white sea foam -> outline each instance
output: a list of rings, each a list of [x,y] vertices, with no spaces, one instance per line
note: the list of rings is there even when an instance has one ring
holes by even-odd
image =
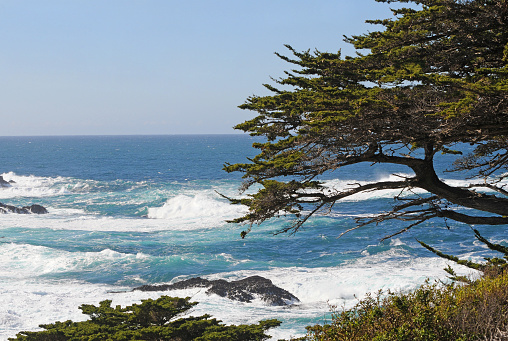
[[[78,308],[82,304],[96,304],[100,301],[108,298],[108,291],[114,287],[102,285],[94,285],[86,283],[69,281],[61,282],[40,281],[6,282],[0,278],[0,295],[1,299],[0,310],[0,339],[5,340],[9,337],[14,337],[17,332],[24,330],[40,330],[39,325],[71,319],[75,321],[81,321],[87,319]]]
[[[49,177],[40,177],[32,175],[28,176],[21,176],[11,172],[1,174],[5,181],[14,181],[11,187],[5,187],[0,189],[0,199],[20,197],[47,197],[68,194],[70,193],[64,185],[66,179],[62,177],[57,177],[53,178]]]
[[[219,274],[206,277],[210,279],[226,278],[230,280],[238,279],[253,275],[260,275],[270,279],[276,285],[287,290],[300,299],[300,303],[291,309],[282,309],[278,307],[269,307],[259,302],[250,305],[234,303],[216,297],[204,295],[204,290],[195,289],[184,291],[173,291],[170,295],[191,296],[204,304],[197,307],[200,313],[212,312],[213,316],[221,319],[227,323],[253,323],[262,318],[276,318],[284,320],[288,323],[269,332],[276,339],[302,335],[304,331],[292,329],[291,321],[303,318],[313,318],[325,315],[331,304],[340,307],[350,307],[369,292],[375,292],[380,289],[396,291],[400,290],[404,291],[412,289],[423,283],[426,278],[436,279],[445,277],[442,268],[446,267],[446,262],[438,258],[408,259],[405,264],[391,259],[389,254],[381,255],[365,257],[365,259],[342,266],[325,268],[276,268],[266,271],[256,271],[252,270]],[[456,271],[461,274],[470,272],[459,267]],[[322,323],[325,321],[316,321]]]
[[[285,323],[269,333],[277,339],[303,335],[304,331],[298,321],[302,319],[315,320],[328,311],[330,305],[350,307],[367,293],[382,289],[395,291],[412,289],[424,282],[426,278],[436,279],[445,277],[444,268],[448,262],[439,258],[415,258],[393,249],[371,256],[366,256],[341,266],[321,268],[306,268],[302,267],[278,268],[263,271],[245,270],[204,276],[209,279],[223,279],[234,280],[253,275],[258,275],[271,279],[274,284],[289,291],[301,300],[298,305],[289,309],[280,307],[267,306],[258,300],[250,304],[230,301],[215,295],[207,295],[203,288],[163,292],[129,292],[127,287],[94,284],[81,282],[48,280],[39,275],[74,270],[82,271],[86,267],[97,270],[102,262],[106,264],[120,260],[142,261],[149,256],[141,254],[133,255],[116,252],[108,249],[98,252],[66,252],[39,246],[8,244],[0,244],[0,261],[3,265],[3,270],[0,274],[0,296],[2,300],[0,307],[0,338],[13,337],[19,330],[38,330],[39,324],[70,319],[77,321],[87,319],[77,308],[81,304],[96,304],[103,299],[113,299],[113,305],[128,305],[147,298],[156,298],[162,295],[189,297],[201,303],[192,309],[192,315],[197,316],[207,313],[229,324],[254,323],[262,319],[273,318],[282,319]],[[461,275],[470,271],[452,264]],[[139,278],[140,285],[145,280]]]
[[[215,204],[211,200],[212,206],[202,206],[201,210],[196,207],[188,207],[184,205],[179,208],[163,206],[149,212],[158,212],[150,217],[154,219],[142,217],[103,216],[92,212],[87,212],[81,209],[62,209],[47,207],[50,213],[43,215],[22,215],[8,214],[2,216],[3,226],[38,229],[98,231],[143,232],[170,230],[177,230],[184,231],[191,230],[216,228],[227,224],[225,220],[242,215],[238,208],[225,207],[223,203]],[[170,212],[179,212],[181,215],[169,216]],[[195,211],[185,213],[188,208]]]
[[[125,193],[129,193],[138,189],[142,189],[148,187],[147,181],[131,182],[127,182],[119,180],[108,182],[86,179],[79,179],[67,177],[44,177],[31,175],[27,176],[19,175],[13,172],[8,172],[1,174],[6,181],[14,181],[10,187],[0,188],[0,199],[22,197],[33,197],[37,198],[50,197],[73,194],[80,195],[88,194],[99,189],[106,189],[111,185],[115,186],[123,184],[132,186],[125,189]],[[112,193],[108,191],[97,195],[107,195]]]
[[[161,220],[141,218],[106,217],[91,213],[83,213],[78,210],[73,214],[66,210],[65,214],[56,214],[54,209],[48,208],[50,213],[43,216],[35,215],[2,215],[2,221],[4,226],[32,229],[73,230],[91,231],[130,232],[146,232],[166,230],[189,230],[201,228],[210,228],[215,227],[210,225],[190,224],[184,225],[168,224]]]
[[[400,189],[388,190],[369,191],[355,194],[340,200],[343,201],[360,201],[381,198],[390,198],[400,194]],[[344,180],[338,179],[324,181],[324,185],[330,193],[343,191],[372,183],[371,181]],[[408,174],[393,174],[386,176],[380,176],[375,182],[399,181],[411,176]],[[424,193],[425,191],[417,189],[412,191],[415,193]]]
[[[297,305],[289,309],[278,307],[266,306],[262,301],[255,301],[250,304],[232,302],[214,295],[210,296],[206,295],[206,290],[201,288],[164,292],[160,293],[176,296],[190,296],[194,300],[203,302],[194,309],[196,314],[202,314],[209,313],[227,323],[255,323],[261,319],[274,318],[281,319],[287,323],[269,332],[276,339],[302,335],[304,331],[294,329],[292,322],[302,318],[313,319],[329,312],[330,305],[335,305],[340,308],[352,307],[356,302],[370,292],[376,292],[380,289],[395,291],[405,291],[410,290],[424,283],[427,278],[434,279],[442,279],[445,274],[442,269],[450,262],[437,258],[414,258],[408,255],[406,261],[395,260],[394,251],[389,251],[377,255],[365,257],[342,266],[322,268],[305,268],[301,267],[283,268],[275,268],[266,271],[246,270],[205,276],[209,279],[222,279],[235,280],[254,275],[258,275],[271,279],[274,284],[289,291],[301,300]],[[452,263],[451,266],[456,269],[457,273],[475,275],[470,270]],[[320,323],[325,321],[316,321]]]
[[[449,263],[459,274],[475,274],[474,271],[439,258],[415,258],[408,255],[404,261],[400,259],[401,254],[391,250],[380,254],[360,258],[342,266],[321,268],[277,268],[264,272],[251,270],[241,272],[216,275],[233,278],[257,274],[271,279],[273,283],[289,291],[299,298],[303,304],[345,304],[347,308],[356,302],[355,297],[362,298],[367,293],[376,291],[380,289],[396,291],[398,290],[405,291],[412,289],[421,284],[428,278],[433,279],[441,279],[446,276],[443,270]]]
[[[121,286],[104,285],[81,282],[49,280],[49,276],[69,272],[97,272],[110,270],[113,266],[136,262],[148,262],[151,256],[144,254],[126,254],[107,249],[95,252],[71,252],[34,245],[0,243],[0,339],[12,338],[19,330],[37,330],[39,324],[70,319],[77,321],[87,318],[77,308],[80,304],[89,303],[96,304],[103,299],[113,299],[113,304],[129,305],[145,298],[156,298],[162,294],[188,296],[201,303],[193,309],[193,315],[211,314],[227,323],[253,323],[265,318],[278,318],[286,321],[285,325],[270,332],[276,339],[302,335],[301,319],[314,319],[328,311],[329,304],[349,307],[368,292],[376,291],[381,288],[393,290],[408,290],[422,283],[428,277],[435,279],[446,277],[442,269],[447,265],[444,260],[437,258],[414,258],[396,249],[405,244],[399,239],[393,239],[390,244],[392,248],[388,251],[370,255],[367,250],[361,258],[340,266],[324,268],[307,268],[303,267],[275,268],[264,271],[248,270],[210,275],[209,279],[238,279],[253,275],[260,275],[270,279],[277,285],[291,292],[301,300],[298,306],[288,309],[267,306],[258,301],[251,304],[237,303],[214,295],[208,296],[203,289],[169,292],[128,292],[112,294],[108,291],[120,291],[129,289]],[[103,216],[89,210],[94,204],[121,205],[127,203],[149,202],[154,199],[146,193],[126,200],[124,196],[89,192],[97,184],[91,181],[62,178],[21,177],[5,172],[4,179],[17,181],[18,188],[27,188],[11,196],[32,192],[35,187],[44,196],[67,195],[65,189],[76,195],[75,202],[83,203],[87,209],[58,207],[58,201],[47,209],[51,212],[46,215],[2,215],[2,227],[17,227],[62,230],[119,231],[189,230],[216,227],[224,224],[224,220],[240,216],[246,212],[242,206],[233,206],[210,190],[192,190],[180,187],[176,190],[160,190],[154,196],[168,198],[163,206],[146,208],[149,219],[138,217]],[[345,189],[352,181],[332,180],[327,182],[330,188]],[[226,251],[214,256],[235,264],[242,263]],[[126,278],[143,284],[147,281],[139,275]],[[370,200],[372,192],[357,196],[354,200]],[[381,197],[392,197],[396,192],[381,193]],[[391,177],[379,178],[386,181],[395,179]],[[465,271],[459,267],[457,271],[461,274]],[[10,195],[8,190],[0,195]],[[138,187],[142,188],[145,184],[140,183]],[[455,186],[463,183],[453,182]]]
[[[162,207],[148,208],[148,217],[155,219],[163,219],[167,221],[171,221],[181,223],[201,222],[207,224],[215,224],[220,223],[227,219],[237,217],[246,212],[243,207],[232,205],[225,200],[221,200],[217,195],[213,196],[205,193],[200,193],[193,195],[189,195],[181,194],[169,199]]]
[[[383,198],[392,198],[402,194],[400,189],[387,190],[368,191],[352,195],[341,200],[342,201],[359,201]],[[355,188],[355,187],[372,183],[374,181],[366,181],[348,180],[335,179],[324,181],[324,185],[330,193],[342,191]],[[458,187],[468,187],[471,183],[482,184],[482,180],[466,180],[442,179],[442,181],[451,186]],[[379,176],[375,182],[401,181],[405,178],[411,177],[411,174],[401,173]],[[404,191],[407,196],[412,193],[419,194],[427,192],[419,188],[415,188],[410,191]],[[487,188],[479,187],[476,190],[483,192],[492,192],[493,190]],[[505,179],[497,185],[508,185],[508,179]]]
[[[73,271],[88,271],[93,270],[98,271],[110,266],[112,262],[127,262],[142,261],[149,258],[149,256],[141,253],[135,254],[126,254],[107,249],[96,252],[73,252],[40,246],[25,244],[4,243],[0,245],[0,263],[2,266],[0,269],[0,278],[14,280],[27,280],[42,276],[49,274],[55,274]]]
[[[15,180],[14,186],[0,190],[0,198],[42,197],[50,204],[43,204],[50,213],[42,216],[23,215],[3,216],[4,226],[28,228],[48,228],[58,230],[119,231],[189,230],[216,227],[225,225],[225,221],[242,215],[246,212],[244,207],[231,205],[227,200],[219,196],[214,189],[233,196],[237,185],[229,183],[218,183],[207,189],[197,189],[194,185],[170,184],[152,190],[146,181],[125,183],[119,180],[108,183],[101,183],[97,181],[58,177],[53,178],[30,176],[20,176],[11,172],[3,174],[5,180]],[[96,209],[105,206],[120,208],[114,209],[120,214],[106,216]],[[125,191],[110,191],[107,186],[125,186]],[[163,206],[153,207],[153,202],[169,197]],[[124,212],[122,206],[138,206],[135,212]],[[84,208],[66,208],[79,206]],[[100,190],[104,186],[105,191]]]

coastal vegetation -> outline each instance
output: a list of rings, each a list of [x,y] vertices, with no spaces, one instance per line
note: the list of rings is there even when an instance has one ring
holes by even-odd
[[[480,276],[474,279],[464,276],[458,276],[450,265],[444,270],[449,273],[449,282],[437,281],[433,283],[428,282],[411,292],[405,292],[378,291],[375,295],[369,294],[352,308],[337,310],[335,306],[331,323],[308,327],[308,340],[321,341],[339,340],[346,341],[352,340],[401,341],[451,341],[508,340],[508,275],[506,271],[508,256],[508,248],[502,245],[490,242],[475,230],[477,240],[491,250],[502,254],[502,257],[488,257],[484,263],[477,263],[445,254],[421,242],[422,245],[439,256],[478,271]]]
[[[246,163],[226,164],[225,171],[243,173],[244,181],[242,191],[255,190],[243,198],[228,198],[232,203],[246,206],[249,213],[231,221],[248,225],[240,235],[245,238],[255,225],[278,216],[294,216],[293,222],[273,233],[295,233],[314,215],[327,214],[344,199],[356,194],[387,190],[398,190],[392,210],[357,218],[355,227],[339,231],[337,236],[365,226],[397,220],[404,223],[402,229],[384,236],[383,240],[398,235],[426,222],[440,220],[444,225],[449,220],[469,225],[490,225],[505,228],[508,223],[508,192],[502,182],[508,175],[508,0],[376,0],[383,3],[401,5],[392,10],[395,18],[369,21],[383,29],[344,39],[356,48],[358,55],[343,57],[340,52],[297,51],[287,44],[291,56],[276,54],[295,68],[265,87],[273,94],[268,96],[251,96],[240,108],[253,111],[258,116],[237,125],[236,129],[265,138],[266,142],[253,144],[260,152]],[[409,293],[380,292],[361,301],[352,309],[336,311],[329,325],[309,327],[309,339],[318,340],[508,340],[508,285],[505,270],[506,258],[493,258],[483,265],[444,254],[422,242],[423,246],[440,256],[481,271],[483,276],[476,280],[457,277],[450,267],[448,273],[462,284],[428,283]],[[404,166],[411,174],[400,174],[398,180],[359,183],[344,189],[333,188],[319,179],[322,175],[361,163]],[[464,182],[458,186],[444,182],[436,172],[434,161],[442,154],[457,155],[446,171],[460,174]],[[504,252],[504,247],[490,243],[475,230],[477,239],[493,250]]]
[[[464,286],[456,283],[446,284],[438,282],[432,283],[428,282],[410,293],[397,293],[380,291],[361,300],[351,309],[334,311],[330,324],[308,327],[309,335],[308,340],[323,341],[337,340],[348,341],[372,341],[449,341],[506,340],[508,336],[508,274],[504,272],[490,272]]]
[[[376,0],[385,3],[406,4],[410,6],[393,9],[394,18],[369,21],[382,26],[383,30],[346,38],[358,51],[358,55],[342,57],[340,53],[297,51],[287,45],[292,57],[277,55],[296,67],[274,85],[265,85],[274,95],[250,97],[240,108],[257,112],[257,117],[235,126],[240,130],[266,138],[266,142],[253,144],[260,153],[247,163],[226,164],[226,172],[243,172],[245,181],[243,189],[260,188],[242,199],[229,198],[233,203],[248,206],[249,213],[232,221],[249,225],[240,235],[245,238],[254,225],[284,214],[295,217],[293,222],[275,233],[296,233],[310,217],[328,212],[343,199],[356,194],[389,189],[400,191],[392,210],[367,217],[361,216],[353,229],[338,231],[339,235],[364,226],[396,220],[405,222],[403,229],[382,238],[390,238],[430,220],[447,219],[466,224],[493,225],[502,228],[508,224],[508,192],[501,183],[508,175],[508,0]],[[423,246],[440,256],[479,271],[482,275],[477,279],[457,276],[451,268],[447,268],[451,282],[428,282],[411,292],[379,292],[362,299],[351,309],[335,308],[330,323],[308,327],[308,340],[508,340],[508,276],[506,269],[508,249],[502,245],[490,242],[475,231],[476,238],[491,250],[503,253],[502,258],[489,258],[484,265],[445,254],[422,242]],[[195,304],[187,298],[162,297],[125,307],[112,307],[110,300],[102,301],[99,306],[83,305],[79,308],[91,319],[81,322],[65,321],[40,326],[45,330],[35,332],[25,331],[10,340],[29,341],[91,340],[264,340],[269,338],[265,331],[282,323],[277,320],[268,320],[250,325],[228,326],[208,315],[188,317],[188,313]],[[319,179],[321,175],[361,163],[405,165],[412,173],[394,181],[382,181],[355,185],[343,190],[331,188]],[[440,180],[433,163],[440,154],[458,155],[449,172],[464,172],[464,179],[471,179],[467,185],[455,186]],[[463,144],[471,145],[471,151],[463,155],[459,147]]]
[[[508,275],[500,261],[481,265],[482,276],[474,280],[456,276],[449,267],[452,283],[429,282],[410,292],[379,292],[368,295],[351,308],[342,310],[334,306],[330,323],[307,327],[307,335],[292,341],[371,341],[455,341],[506,340],[508,336]],[[270,339],[265,331],[282,323],[277,320],[267,320],[251,325],[227,326],[208,315],[196,317],[179,317],[196,304],[186,299],[163,296],[156,300],[149,299],[125,308],[111,306],[111,301],[102,301],[99,306],[83,305],[79,308],[92,319],[81,322],[64,321],[40,326],[46,330],[35,332],[23,331],[9,341],[61,341],[174,340],[185,341],[190,340],[215,341],[224,340],[253,341]]]
[[[355,57],[320,51],[299,52],[287,45],[292,57],[276,54],[296,69],[286,72],[285,78],[275,79],[275,85],[264,85],[273,95],[249,97],[240,108],[254,111],[258,116],[237,125],[236,129],[265,138],[267,142],[254,144],[260,153],[246,163],[225,164],[226,172],[243,172],[244,182],[242,190],[252,189],[255,193],[239,199],[230,198],[231,202],[244,205],[249,209],[247,214],[232,221],[248,224],[242,238],[257,224],[281,215],[294,217],[293,223],[274,231],[294,233],[312,216],[327,213],[343,199],[356,194],[395,189],[399,194],[391,210],[357,218],[356,227],[338,231],[338,235],[363,226],[397,220],[405,223],[398,232],[390,232],[385,238],[393,237],[425,222],[453,220],[460,223],[504,226],[508,225],[508,192],[500,183],[508,175],[508,1],[501,0],[376,0],[384,3],[400,5],[393,9],[394,18],[367,22],[382,26],[381,30],[344,39],[359,51]],[[361,163],[401,166],[409,171],[395,180],[356,184],[342,190],[329,186],[320,179],[322,175]],[[447,169],[465,180],[461,185],[446,183],[436,173],[434,162],[441,154],[457,155]],[[463,153],[460,148],[467,144],[470,151]]]
[[[46,330],[35,332],[26,331],[18,333],[16,338],[11,338],[8,340],[31,341],[106,341],[149,340],[153,341],[164,340],[186,340],[207,341],[230,340],[234,341],[255,340],[265,340],[269,338],[264,332],[270,328],[280,325],[280,321],[274,320],[261,321],[257,324],[247,325],[226,325],[208,315],[196,317],[181,317],[197,304],[188,298],[179,298],[163,296],[155,300],[149,299],[143,300],[141,304],[135,304],[123,308],[119,306],[111,307],[111,301],[107,300],[100,302],[99,306],[84,304],[80,308],[84,314],[89,315],[90,319],[82,322],[65,321],[40,326]]]

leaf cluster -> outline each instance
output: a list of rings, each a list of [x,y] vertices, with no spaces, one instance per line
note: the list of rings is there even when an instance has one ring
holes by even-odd
[[[118,341],[144,340],[149,341],[172,340],[183,341],[187,340],[206,341],[233,340],[241,341],[246,340],[265,340],[269,338],[264,332],[270,328],[279,326],[281,322],[276,320],[267,320],[251,325],[225,325],[219,320],[213,319],[208,315],[196,317],[179,317],[198,303],[189,302],[189,298],[182,298],[163,296],[155,300],[150,299],[142,300],[142,304],[135,304],[123,308],[119,306],[111,307],[111,299],[100,302],[99,306],[85,304],[79,307],[83,313],[90,317],[88,321],[78,322],[68,321],[42,325],[43,331],[35,332],[26,331],[18,333],[16,338],[12,338],[8,340],[33,341]]]

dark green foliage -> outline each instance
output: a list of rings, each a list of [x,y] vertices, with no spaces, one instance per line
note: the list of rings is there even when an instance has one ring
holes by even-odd
[[[209,315],[194,317],[177,318],[198,303],[189,302],[189,298],[179,298],[163,296],[156,300],[149,299],[143,300],[141,304],[135,304],[122,308],[118,306],[112,308],[110,300],[102,301],[99,306],[89,305],[84,305],[80,307],[83,313],[90,316],[90,320],[79,322],[65,321],[40,326],[46,330],[38,332],[20,332],[17,337],[8,340],[31,341],[116,341],[145,340],[149,341],[172,340],[184,341],[188,340],[207,341],[238,340],[265,340],[269,338],[264,332],[270,328],[279,326],[281,322],[276,320],[268,320],[250,325],[228,326],[215,319],[210,319]]]
[[[362,192],[395,189],[405,194],[397,197],[402,203],[395,206],[392,211],[368,218],[359,218],[358,226],[394,219],[410,222],[400,233],[429,219],[444,218],[471,224],[508,225],[508,193],[498,182],[507,175],[508,162],[508,0],[377,0],[388,3],[411,3],[411,8],[393,9],[394,18],[369,21],[381,26],[381,30],[344,39],[358,49],[367,52],[353,57],[343,57],[340,53],[297,51],[288,45],[291,56],[277,55],[295,67],[273,85],[266,85],[272,96],[251,96],[240,108],[253,111],[257,116],[234,127],[252,135],[265,137],[267,142],[254,144],[260,153],[246,163],[226,164],[225,171],[244,173],[244,190],[255,184],[260,188],[246,199],[231,201],[249,207],[248,214],[235,220],[253,225],[282,214],[294,215],[296,221],[281,232],[296,232],[310,215],[325,213],[344,198]],[[321,174],[362,162],[404,165],[414,174],[398,181],[384,181],[342,189],[329,189],[318,181]],[[434,170],[434,159],[442,154],[457,155],[456,160],[447,167],[451,171],[470,170],[486,180],[470,182],[470,186],[454,187],[440,180]],[[462,156],[456,151],[458,143],[466,143],[475,147],[471,153]],[[499,193],[495,195],[479,193],[474,189],[486,187]],[[424,189],[429,195],[414,195],[413,188]],[[457,207],[467,207],[469,211],[457,211]]]

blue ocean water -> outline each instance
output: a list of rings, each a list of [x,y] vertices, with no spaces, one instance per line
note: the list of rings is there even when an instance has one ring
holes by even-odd
[[[306,325],[326,322],[330,305],[350,306],[366,293],[380,289],[408,290],[424,282],[425,278],[444,279],[446,262],[420,247],[415,237],[443,250],[472,259],[481,259],[487,252],[482,244],[475,242],[470,227],[438,220],[429,222],[393,239],[380,242],[380,238],[405,226],[394,222],[361,228],[338,239],[340,233],[354,226],[354,218],[390,209],[396,191],[358,195],[336,205],[329,215],[313,217],[297,235],[272,235],[274,231],[291,222],[289,218],[275,219],[255,227],[245,240],[239,234],[246,227],[224,222],[245,212],[243,208],[231,205],[216,192],[236,196],[242,180],[240,174],[229,174],[221,170],[224,163],[244,162],[256,152],[251,146],[255,138],[243,135],[176,135],[165,136],[0,137],[0,172],[6,181],[15,180],[14,186],[0,190],[0,203],[21,206],[37,203],[48,208],[48,215],[27,215],[5,214],[0,219],[0,340],[7,339],[22,330],[37,330],[39,324],[63,320],[83,320],[78,305],[112,299],[114,304],[131,304],[145,298],[161,295],[188,296],[199,302],[192,314],[208,313],[228,323],[253,323],[264,318],[279,318],[285,323],[271,332],[275,339],[304,335]],[[153,293],[129,292],[132,288],[145,284],[162,284],[197,276],[213,279],[239,279],[251,275],[262,275],[297,296],[301,302],[288,308],[266,306],[262,302],[240,303],[209,295],[198,289],[178,292]],[[362,165],[328,174],[322,178],[330,186],[340,189],[357,182],[394,178],[409,171],[403,168]],[[482,233],[496,242],[506,242],[504,228],[480,226]],[[461,176],[441,172],[441,176],[456,185],[464,182]],[[452,156],[442,156],[437,167],[442,172]]]

